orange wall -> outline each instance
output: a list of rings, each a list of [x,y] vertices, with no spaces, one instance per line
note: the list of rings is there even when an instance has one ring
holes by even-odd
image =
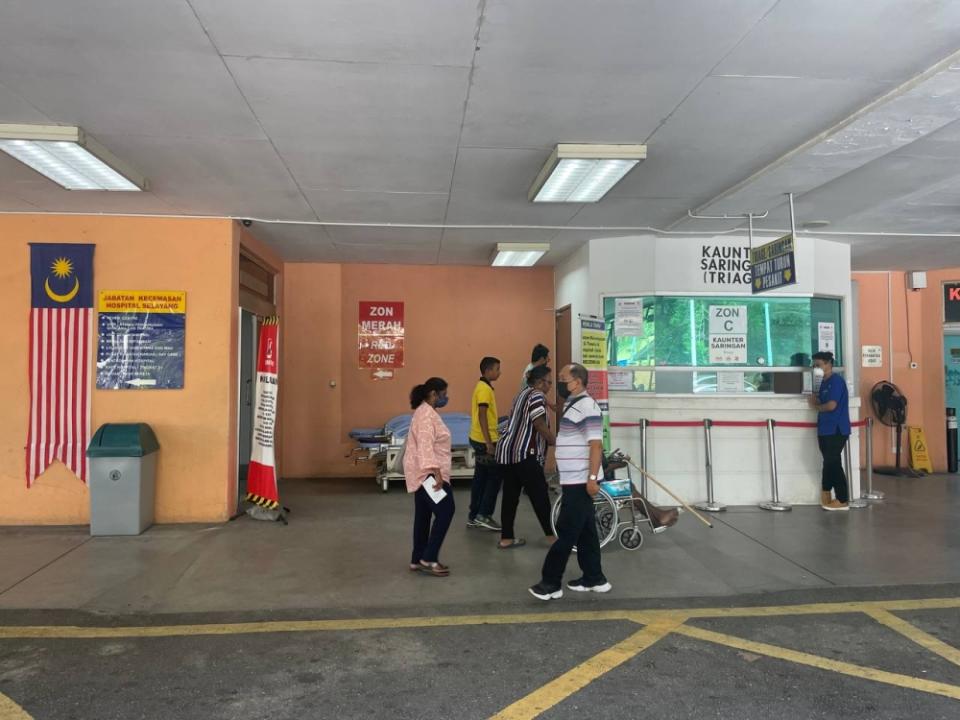
[[[353,446],[345,434],[353,427],[381,425],[388,418],[408,411],[409,388],[435,374],[444,377],[450,385],[450,412],[469,412],[470,395],[479,373],[479,361],[485,354],[500,357],[504,374],[497,388],[501,415],[507,412],[534,343],[554,344],[553,273],[551,268],[519,269],[455,266],[348,265],[287,264],[285,270],[285,303],[288,353],[283,385],[285,433],[281,472],[284,477],[373,475],[373,467],[343,458]],[[373,381],[368,370],[359,370],[357,343],[358,303],[362,300],[392,300],[405,302],[405,367],[397,371],[394,380]],[[336,381],[337,389],[329,388],[330,380]],[[296,357],[304,349],[308,357]]]
[[[892,379],[908,399],[908,424],[924,428],[935,471],[942,471],[946,469],[944,368],[943,364],[942,281],[960,281],[960,268],[927,272],[927,290],[907,291],[904,272],[878,273],[854,273],[853,278],[859,286],[860,345],[879,345],[883,347],[884,366],[880,368],[860,368],[859,388],[865,413],[872,413],[870,406],[870,389],[878,381]],[[874,463],[878,465],[893,465],[894,459],[892,435],[890,429],[878,425],[874,435]],[[890,363],[890,326],[893,330],[892,369]],[[904,463],[908,462],[907,442],[903,441]],[[917,369],[910,369],[911,360],[919,365]],[[888,314],[888,298],[892,311]],[[853,360],[860,364],[860,357]]]
[[[29,311],[29,242],[95,242],[94,265],[95,289],[155,289],[187,291],[185,389],[161,391],[93,391],[92,428],[107,422],[145,421],[153,426],[160,443],[156,513],[158,522],[215,521],[227,518],[228,498],[235,484],[236,351],[237,239],[229,221],[45,215],[0,215],[0,250],[5,261],[0,268],[0,296],[9,328],[0,335],[0,355],[5,359],[1,382],[5,406],[0,418],[0,524],[80,524],[88,522],[88,488],[57,462],[27,490],[24,475],[24,447],[29,406],[27,335]]]

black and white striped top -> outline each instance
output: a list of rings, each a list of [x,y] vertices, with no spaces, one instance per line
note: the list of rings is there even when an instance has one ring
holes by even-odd
[[[530,457],[535,457],[542,463],[546,454],[546,442],[534,426],[534,421],[546,415],[546,400],[543,393],[528,386],[515,397],[511,410],[506,430],[501,437],[496,448],[496,463],[506,465],[519,463]]]

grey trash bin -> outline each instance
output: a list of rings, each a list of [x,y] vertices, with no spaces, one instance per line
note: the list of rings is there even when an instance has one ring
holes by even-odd
[[[149,425],[142,423],[129,424],[105,424],[98,429],[87,448],[87,456],[90,461],[90,533],[95,536],[110,535],[138,535],[153,523],[158,443],[155,434]]]

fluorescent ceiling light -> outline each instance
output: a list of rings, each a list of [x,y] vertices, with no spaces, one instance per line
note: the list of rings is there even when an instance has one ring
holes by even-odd
[[[124,164],[84,133],[81,128],[73,126],[55,126],[0,124],[0,149],[68,190],[140,191],[147,188],[146,180]]]
[[[528,199],[534,202],[564,202],[587,203],[597,202],[636,165],[647,156],[646,146],[641,144],[558,144],[543,167],[528,194]]]
[[[535,244],[501,243],[496,246],[492,263],[496,267],[531,267],[550,249],[550,244]]]

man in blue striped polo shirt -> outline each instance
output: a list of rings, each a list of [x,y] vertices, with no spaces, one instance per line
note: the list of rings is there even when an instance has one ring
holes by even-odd
[[[593,500],[598,491],[603,450],[602,445],[603,428],[601,411],[595,400],[587,394],[588,372],[582,365],[574,363],[562,369],[558,377],[558,393],[565,401],[557,436],[556,455],[562,491],[561,507],[557,523],[557,540],[551,547],[544,562],[541,581],[528,590],[541,601],[562,598],[562,578],[573,547],[577,547],[579,564],[583,574],[581,578],[568,582],[567,587],[574,591],[607,593],[613,588],[602,572],[601,554]]]

